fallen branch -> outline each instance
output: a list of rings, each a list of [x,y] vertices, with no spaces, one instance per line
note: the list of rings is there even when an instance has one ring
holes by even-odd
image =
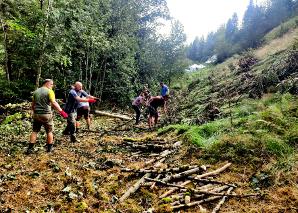
[[[221,206],[223,205],[227,197],[228,196],[223,196],[221,200],[220,201],[213,210],[212,213],[215,213],[219,211]],[[230,187],[227,192],[227,195],[229,195],[234,188],[235,187]]]
[[[174,152],[169,150],[165,150],[159,155],[161,156],[155,159],[152,159],[146,162],[145,161],[145,166],[149,166],[148,165],[153,163],[154,162],[166,157],[167,156],[172,153]]]
[[[257,196],[260,194],[248,194],[244,195],[234,194],[220,193],[208,191],[202,190],[198,190],[194,189],[179,185],[173,184],[168,183],[161,180],[159,180],[148,178],[144,178],[147,180],[152,182],[156,182],[167,186],[171,186],[183,189],[187,189],[185,190],[190,191],[197,194],[213,195],[216,196],[223,196],[240,197],[246,197],[253,196]],[[233,187],[232,187],[230,188],[235,188]]]
[[[190,176],[186,178],[188,178],[188,179],[199,182],[206,183],[216,184],[225,185],[232,187],[236,187],[236,185],[223,182],[215,180],[205,179],[203,179],[195,177]]]
[[[138,190],[142,183],[143,184],[145,182],[145,178],[149,178],[151,175],[152,174],[148,173],[146,174],[138,181],[131,187],[126,191],[124,195],[123,195],[119,198],[119,202],[122,202],[132,194]]]
[[[133,148],[140,149],[153,150],[151,149],[157,150],[155,149],[160,150],[172,148],[172,146],[168,145],[151,144],[142,144],[140,143],[138,144],[130,142],[123,142],[126,144],[132,147]]]
[[[213,196],[215,197],[210,197],[203,200],[197,201],[191,203],[178,205],[176,206],[172,206],[171,209],[174,210],[186,207],[190,207],[202,204],[203,203],[209,202],[222,198],[219,196]]]
[[[228,168],[231,164],[232,163],[227,163],[227,164],[220,168],[211,172],[202,174],[203,175],[198,175],[195,177],[199,179],[201,178],[213,175],[216,175]],[[171,189],[160,196],[159,198],[163,198],[166,197],[176,191],[179,188],[173,188]],[[184,186],[192,182],[189,180],[181,184],[181,186]]]
[[[112,113],[96,110],[95,109],[94,114],[103,115],[101,116],[106,116],[110,117],[117,118],[125,120],[132,120],[132,118],[128,116],[119,114]]]
[[[202,169],[201,167],[197,167],[192,169],[191,169],[177,174],[169,176],[163,179],[162,180],[162,181],[167,182],[171,181],[172,180],[181,178],[192,174],[196,173],[203,170]]]
[[[223,191],[227,189],[228,188],[230,187],[228,186],[225,185],[225,186],[218,187],[211,190],[209,191],[212,192],[218,193]],[[193,196],[196,198],[201,198],[205,196],[204,194],[194,194]]]
[[[187,169],[191,169],[198,168],[198,166],[184,166],[180,167],[171,168],[163,169],[136,169],[122,168],[121,170],[122,172],[126,172],[143,173],[155,173],[159,174],[163,173],[176,172],[182,171]]]
[[[138,181],[131,187],[126,191],[124,195],[123,195],[119,198],[119,202],[122,202],[132,194],[138,190],[141,185],[145,182],[145,178],[149,178],[151,175],[151,173],[148,173],[146,174]],[[157,165],[165,160],[165,158],[164,158],[163,158],[153,166],[159,166]]]

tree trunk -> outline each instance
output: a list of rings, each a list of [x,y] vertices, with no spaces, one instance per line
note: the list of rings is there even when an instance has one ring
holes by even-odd
[[[86,59],[85,75],[85,88],[87,86],[88,80],[88,76],[89,62],[89,48],[87,45]]]
[[[103,74],[101,81],[100,91],[99,98],[101,101],[103,92],[105,78],[106,72],[106,67],[107,63],[105,59],[104,65]]]
[[[92,83],[92,72],[94,57],[94,53],[92,49],[92,56],[91,54],[92,57],[91,58],[89,72],[89,83],[88,87],[85,88],[88,88],[88,92],[91,93]]]
[[[99,97],[98,94],[99,83],[102,83],[100,82],[99,82],[101,75],[101,70],[104,64],[105,60],[104,58],[103,61],[102,61],[100,66],[98,70],[100,71],[97,73],[97,75],[95,85],[94,91],[94,95],[97,97]]]
[[[48,0],[48,4],[46,18],[46,22],[44,24],[43,28],[43,32],[41,44],[40,53],[37,63],[37,72],[35,86],[37,89],[39,86],[39,82],[41,77],[43,61],[45,49],[46,43],[46,30],[48,25],[48,21],[51,7],[51,0]],[[42,3],[41,1],[41,7],[42,5],[43,1]]]
[[[7,43],[8,45],[7,34],[7,26],[5,25],[3,20],[1,19],[0,18],[1,24],[2,29],[4,33],[4,35],[3,44],[5,52],[5,68],[6,78],[9,84],[10,82],[10,72],[11,68],[10,70],[9,59],[8,47]]]
[[[82,70],[82,61],[80,57],[80,70],[79,81],[82,81],[83,76],[82,78],[83,75]]]

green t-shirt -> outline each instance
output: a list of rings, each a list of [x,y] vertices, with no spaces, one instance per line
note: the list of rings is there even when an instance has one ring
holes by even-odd
[[[55,100],[55,95],[53,91],[54,90],[49,89],[46,87],[40,87],[42,88],[38,88],[33,94],[33,102],[35,102],[35,106],[34,113],[37,114],[50,114],[52,113],[51,108],[51,102]]]

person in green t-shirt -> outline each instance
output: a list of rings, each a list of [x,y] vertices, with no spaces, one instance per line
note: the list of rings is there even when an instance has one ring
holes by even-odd
[[[50,152],[52,150],[53,142],[53,120],[52,107],[58,111],[63,118],[67,118],[69,116],[61,108],[55,99],[55,95],[52,89],[53,87],[53,80],[49,79],[44,79],[43,86],[34,91],[33,96],[32,102],[33,118],[33,131],[30,136],[30,141],[27,153],[28,154],[32,153],[34,145],[36,142],[37,137],[37,133],[41,130],[41,126],[44,126],[47,136],[47,152]]]

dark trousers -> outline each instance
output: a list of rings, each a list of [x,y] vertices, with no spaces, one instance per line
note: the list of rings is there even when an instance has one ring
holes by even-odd
[[[135,110],[136,114],[136,124],[138,124],[140,120],[140,116],[141,112],[139,107],[135,105],[132,105],[132,108]]]
[[[69,113],[68,116],[67,121],[67,125],[65,130],[64,131],[69,133],[70,135],[74,135],[76,128],[76,121],[77,113]]]

